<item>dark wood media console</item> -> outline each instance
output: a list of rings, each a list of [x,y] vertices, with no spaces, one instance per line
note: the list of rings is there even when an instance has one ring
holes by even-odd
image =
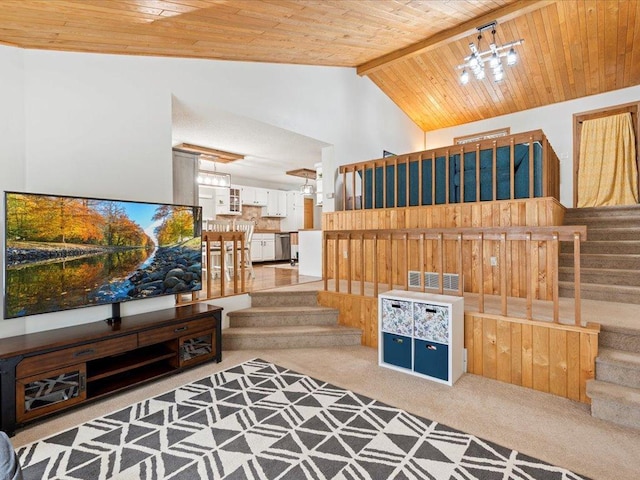
[[[29,422],[63,410],[178,371],[209,360],[221,361],[221,308],[201,303],[123,317],[120,322],[111,324],[101,321],[53,330],[0,339],[0,429],[11,436],[17,428]]]

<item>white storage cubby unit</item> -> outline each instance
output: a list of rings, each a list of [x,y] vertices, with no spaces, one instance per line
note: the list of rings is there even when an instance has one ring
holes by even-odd
[[[463,372],[464,338],[464,298],[410,291],[393,290],[380,295],[378,300],[379,358],[379,365],[400,371],[417,375],[444,384],[453,385]]]

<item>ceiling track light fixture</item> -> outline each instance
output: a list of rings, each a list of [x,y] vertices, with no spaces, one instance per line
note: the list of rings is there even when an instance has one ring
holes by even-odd
[[[308,175],[305,174],[305,183],[300,188],[301,193],[305,196],[310,196],[314,194],[314,187],[313,185],[308,183],[309,179]]]
[[[504,71],[502,59],[506,57],[506,66],[512,66],[517,63],[518,57],[514,47],[522,44],[525,39],[521,39],[498,46],[495,39],[497,21],[495,21],[477,28],[478,32],[477,45],[472,41],[469,45],[472,54],[464,58],[464,63],[457,66],[457,69],[462,70],[460,77],[460,83],[465,86],[470,80],[469,70],[474,75],[477,80],[482,80],[486,78],[485,63],[487,63],[492,72],[494,81],[499,82],[504,78]],[[482,32],[491,29],[492,41],[489,45],[489,49],[485,51],[480,51]]]
[[[210,156],[209,155],[205,156],[201,155],[199,159],[199,171],[196,180],[198,184],[216,187],[230,188],[231,184],[230,174],[228,174],[216,171],[216,157]],[[202,160],[213,162],[213,171],[204,171],[202,168]]]

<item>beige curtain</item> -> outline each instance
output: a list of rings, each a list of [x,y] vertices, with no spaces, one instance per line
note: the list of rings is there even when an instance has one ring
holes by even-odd
[[[578,179],[578,207],[588,207],[608,205],[625,205],[638,203],[638,171],[636,161],[636,152],[633,126],[630,112],[586,121],[582,125]]]

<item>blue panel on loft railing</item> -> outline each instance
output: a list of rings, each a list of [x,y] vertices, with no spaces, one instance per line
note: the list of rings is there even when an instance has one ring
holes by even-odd
[[[408,206],[432,205],[432,159],[422,159],[422,198],[419,198],[419,175],[418,161],[409,162],[409,176],[406,175],[407,165],[403,163],[397,165],[397,178],[394,165],[386,165],[386,185],[384,185],[383,167],[375,167],[376,188],[374,208],[373,181],[373,169],[364,169],[364,200],[366,209],[401,207],[407,206],[406,184],[407,178],[409,182]],[[519,144],[514,146],[514,198],[529,198],[529,144]],[[496,175],[497,179],[496,200],[510,199],[510,165],[511,155],[509,145],[496,148]],[[480,201],[493,201],[493,149],[480,150]],[[464,202],[476,202],[476,173],[477,163],[475,150],[464,154]],[[460,154],[455,154],[450,156],[449,169],[449,203],[460,203]],[[436,179],[435,204],[444,204],[446,199],[446,156],[436,157]],[[536,141],[533,146],[534,156],[534,197],[542,197],[542,145]],[[383,188],[386,189],[386,202],[384,201]],[[394,205],[397,188],[397,205]]]
[[[409,162],[409,206],[416,206],[420,205],[419,198],[419,165],[418,161]]]
[[[435,189],[436,189],[435,196],[435,204],[446,204],[446,190],[445,186],[446,180],[446,159],[443,155],[443,157],[437,157],[436,160],[435,172],[436,176]]]

